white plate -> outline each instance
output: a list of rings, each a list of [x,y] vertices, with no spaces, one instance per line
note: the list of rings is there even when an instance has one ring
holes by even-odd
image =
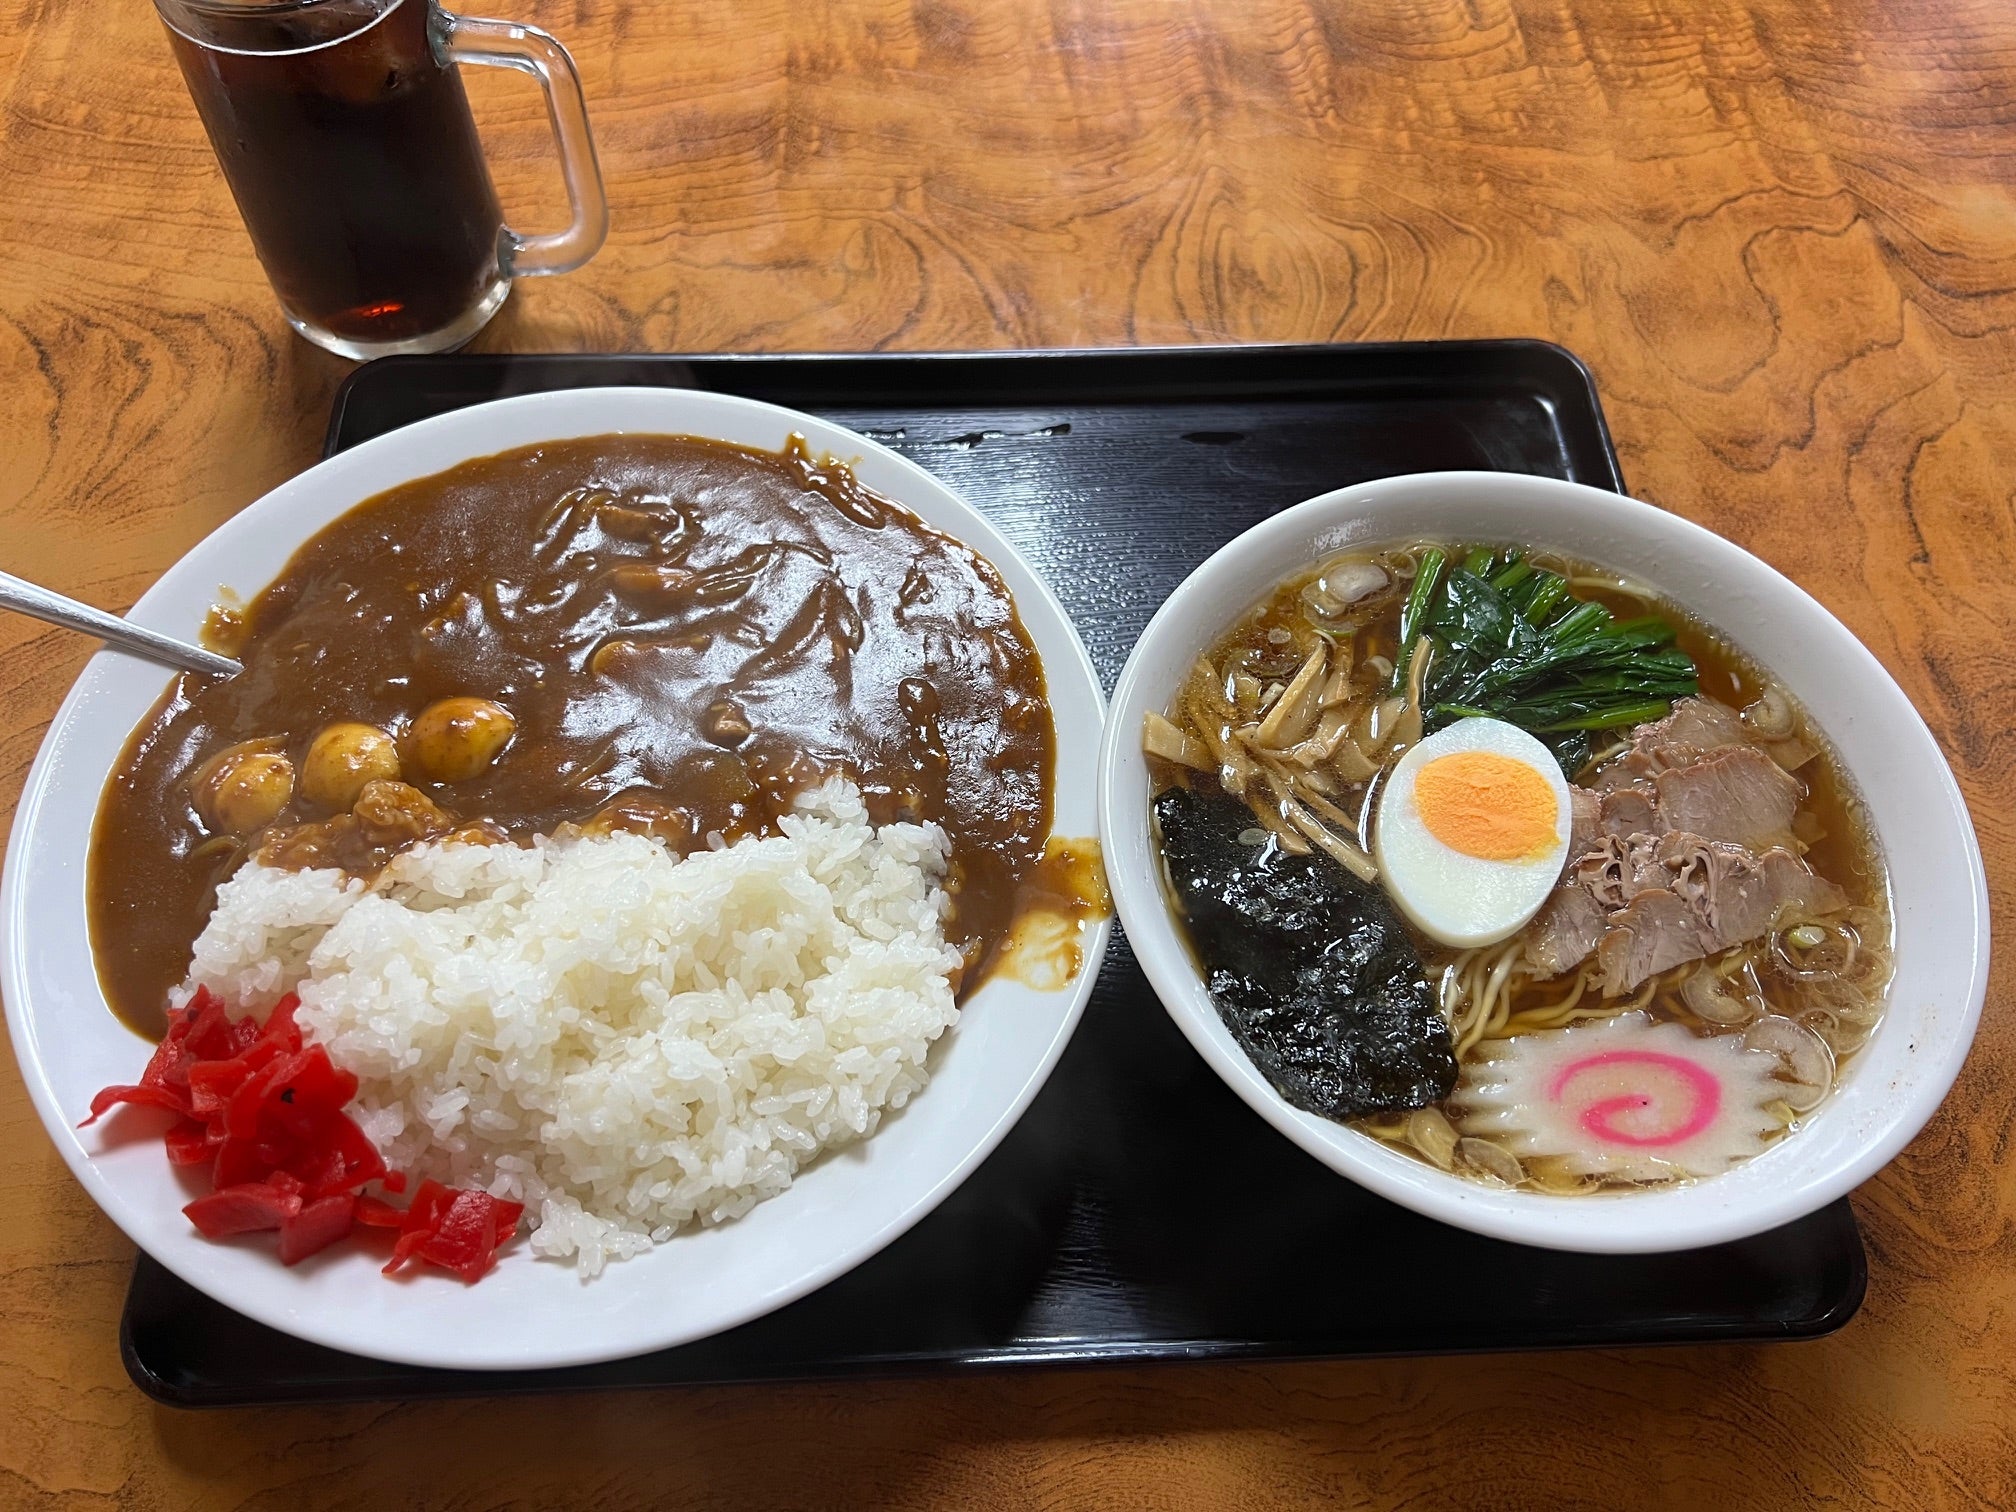
[[[1739,547],[1669,513],[1585,485],[1503,473],[1457,472],[1390,478],[1339,490],[1285,510],[1235,539],[1193,572],[1162,606],[1135,647],[1114,691],[1100,779],[1102,844],[1116,904],[1132,950],[1178,1027],[1226,1082],[1271,1125],[1320,1161],[1381,1195],[1434,1218],[1503,1239],[1568,1250],[1619,1252],[1673,1250],[1733,1240],[1801,1218],[1873,1175],[1925,1124],[1953,1082],[1975,1033],[1987,981],[1989,927],[1984,873],[1965,803],[1937,745],[1903,692],[1852,634],[1799,587]],[[1883,1023],[1803,1130],[1727,1174],[1675,1189],[1569,1198],[1498,1189],[1442,1172],[1359,1131],[1288,1106],[1238,1047],[1211,1002],[1158,883],[1160,861],[1149,833],[1149,782],[1139,737],[1145,710],[1165,710],[1182,677],[1233,620],[1286,578],[1343,549],[1418,540],[1526,544],[1601,565],[1656,588],[1767,666],[1825,731],[1866,803],[1890,873],[1896,922],[1895,972]]]
[[[283,1269],[267,1236],[218,1244],[200,1239],[179,1210],[191,1194],[165,1160],[155,1117],[135,1113],[77,1130],[98,1088],[136,1080],[150,1048],[114,1019],[98,990],[87,940],[85,854],[98,795],[129,733],[166,686],[158,667],[104,651],[89,663],[46,735],[16,813],[0,895],[0,977],[13,1044],[34,1104],[67,1161],[98,1204],[135,1242],[185,1281],[258,1322],[336,1349],[423,1366],[494,1369],[564,1366],[629,1356],[711,1335],[795,1300],[868,1258],[932,1210],[995,1147],[1041,1087],[1077,1024],[1111,930],[1103,921],[1089,939],[1082,970],[1066,988],[1046,993],[1000,978],[979,990],[933,1053],[931,1085],[870,1139],[815,1163],[789,1190],[728,1225],[686,1233],[584,1285],[570,1266],[531,1260],[521,1244],[477,1287],[438,1273],[389,1282],[362,1248]],[[736,397],[680,390],[600,389],[509,398],[408,426],[323,462],[249,506],[174,565],[132,610],[134,621],[193,639],[221,587],[250,597],[272,579],[306,538],[366,497],[468,460],[544,440],[612,433],[686,433],[775,449],[793,432],[854,465],[862,482],[984,554],[1002,572],[1044,664],[1056,726],[1055,834],[1089,837],[1096,822],[1092,773],[1104,715],[1098,680],[1075,630],[1048,588],[985,519],[923,469],[858,434],[806,415]]]

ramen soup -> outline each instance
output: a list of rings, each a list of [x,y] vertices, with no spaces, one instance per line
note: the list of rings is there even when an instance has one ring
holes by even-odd
[[[1879,1020],[1890,970],[1886,878],[1856,795],[1823,737],[1764,669],[1645,589],[1586,565],[1515,547],[1440,543],[1340,556],[1279,587],[1201,657],[1166,713],[1148,715],[1144,735],[1166,881],[1221,1017],[1247,1054],[1291,1105],[1344,1121],[1436,1165],[1486,1182],[1562,1194],[1692,1180],[1724,1171],[1800,1128]]]
[[[1087,858],[1049,843],[1053,734],[1041,663],[1001,577],[987,561],[802,448],[772,454],[684,436],[612,436],[548,443],[468,463],[369,500],[311,539],[247,609],[214,617],[213,638],[245,664],[236,678],[181,677],[135,733],[105,792],[93,837],[88,886],[94,952],[109,1001],[133,1026],[156,1035],[222,882],[249,857],[287,869],[332,868],[367,877],[420,840],[518,841],[547,833],[641,831],[681,855],[772,832],[799,797],[836,776],[858,786],[873,822],[932,821],[948,836],[946,938],[960,953],[968,993],[1003,957],[1024,920],[1097,907]]]

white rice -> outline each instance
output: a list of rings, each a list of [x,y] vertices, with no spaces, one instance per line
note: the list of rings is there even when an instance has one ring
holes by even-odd
[[[945,839],[935,826],[872,827],[855,788],[835,781],[808,796],[775,836],[677,859],[656,841],[629,834],[507,845],[431,844],[404,853],[370,888],[335,871],[288,872],[249,863],[221,888],[183,994],[205,984],[237,1008],[263,1012],[290,987],[300,992],[302,1029],[362,1080],[355,1114],[393,1168],[525,1202],[535,1218],[534,1253],[575,1257],[584,1277],[669,1237],[684,1223],[731,1220],[782,1189],[821,1151],[865,1136],[924,1085],[929,1045],[958,1018],[951,983],[960,958],[943,940]]]

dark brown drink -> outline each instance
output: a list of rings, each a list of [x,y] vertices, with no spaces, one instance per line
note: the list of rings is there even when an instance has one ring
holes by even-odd
[[[290,317],[313,333],[370,348],[423,339],[466,320],[472,332],[504,296],[506,275],[500,269],[501,216],[458,72],[437,53],[427,0],[329,0],[246,9],[197,3],[184,12],[194,35],[169,25],[173,48],[266,272]]]

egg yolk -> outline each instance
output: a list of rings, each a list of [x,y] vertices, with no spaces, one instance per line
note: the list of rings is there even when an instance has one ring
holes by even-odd
[[[1522,761],[1487,751],[1460,751],[1427,762],[1415,776],[1414,803],[1426,828],[1442,844],[1472,858],[1501,861],[1517,860],[1545,851],[1557,841],[1558,803],[1552,787],[1542,775]]]

